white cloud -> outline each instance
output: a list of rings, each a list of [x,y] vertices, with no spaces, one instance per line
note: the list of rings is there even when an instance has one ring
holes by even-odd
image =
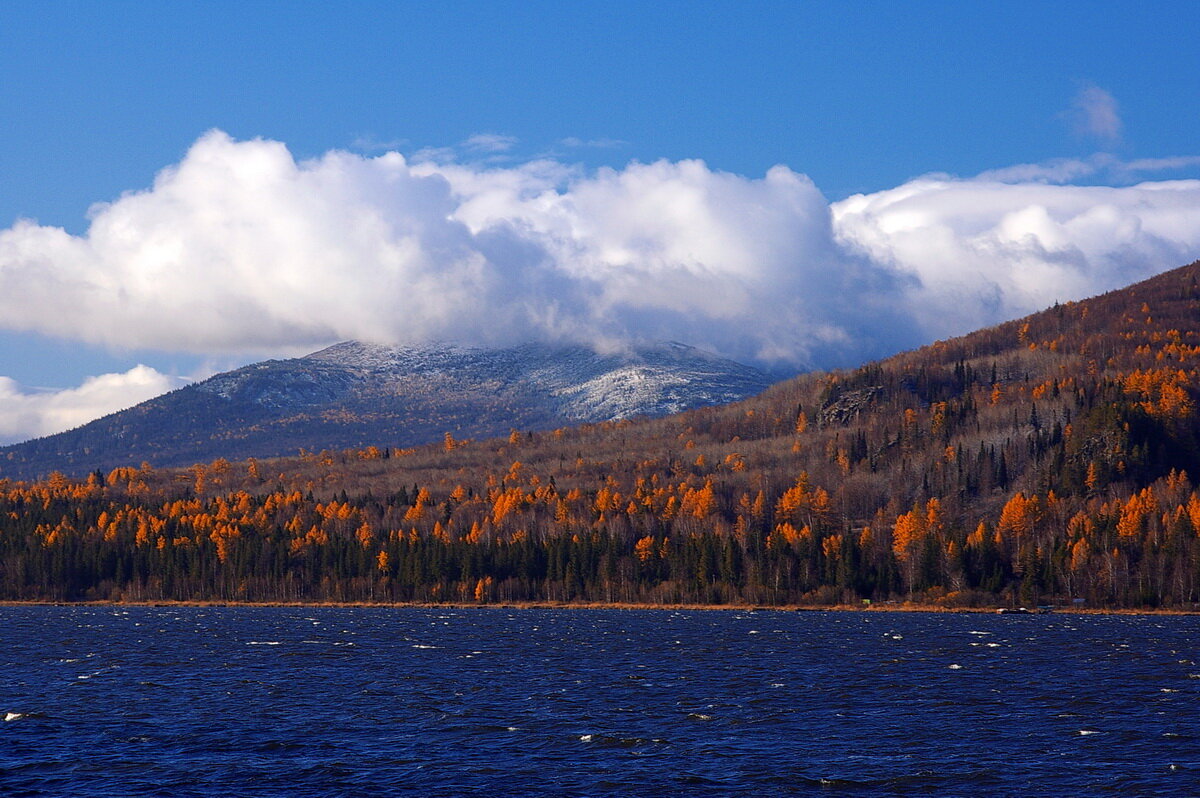
[[[1175,156],[1177,157],[1135,159],[1124,163],[1124,168],[1131,172],[1169,171],[1192,168],[1200,166],[1200,156]]]
[[[623,147],[628,145],[628,142],[621,140],[609,138],[583,139],[571,136],[560,140],[559,144],[565,147],[574,148],[587,148],[606,149]]]
[[[1071,106],[1063,115],[1070,123],[1075,133],[1083,137],[1094,138],[1107,143],[1116,143],[1121,139],[1122,124],[1116,100],[1108,91],[1091,84],[1085,84],[1073,99]]]
[[[1122,184],[1134,182],[1138,175],[1154,172],[1165,172],[1193,169],[1200,165],[1200,156],[1180,156],[1164,158],[1143,158],[1126,161],[1107,153],[1098,153],[1086,158],[1070,158],[1056,159],[1034,164],[1022,164],[986,171],[976,176],[976,180],[987,182],[1020,183],[1044,183],[1065,184],[1102,175],[1115,183]],[[949,177],[944,175],[931,175],[930,178]]]
[[[1057,159],[1035,164],[1020,164],[986,171],[976,176],[977,180],[985,182],[1018,183],[1047,183],[1062,184],[1090,177],[1110,166],[1115,162],[1115,157],[1099,154],[1086,159],[1072,158]]]
[[[0,445],[56,433],[76,427],[101,416],[127,408],[180,386],[181,381],[158,372],[150,367],[139,365],[126,372],[89,377],[78,387],[54,391],[25,390],[9,377],[0,377]]]
[[[1200,253],[1200,180],[1150,182],[1123,188],[920,179],[888,191],[851,197],[832,206],[839,240],[875,262],[912,277],[903,301],[922,329],[936,336],[954,335],[1041,309],[1056,301],[1077,299],[1121,286],[1195,259]]]
[[[614,341],[640,336],[695,341],[741,357],[774,356],[802,363],[849,337],[838,310],[851,301],[852,288],[887,278],[868,264],[841,258],[832,241],[828,204],[807,178],[779,166],[757,181],[711,170],[701,162],[640,164],[588,174],[550,160],[506,168],[429,163],[412,166],[397,152],[370,158],[338,151],[298,164],[282,143],[260,140],[240,142],[216,131],[203,136],[180,163],[159,173],[152,187],[94,207],[84,237],[26,220],[0,233],[0,324],[115,347],[148,347],[208,354],[301,349],[347,338],[408,342],[442,339],[498,343],[550,337]]]
[[[1119,162],[1106,156],[966,179],[923,178],[889,190],[829,204],[806,176],[778,166],[756,180],[711,169],[701,161],[659,162],[592,171],[548,159],[505,167],[429,160],[413,164],[395,152],[372,157],[336,151],[298,163],[281,142],[237,141],[216,130],[200,138],[180,163],[160,172],[152,187],[94,207],[84,236],[23,220],[0,234],[0,326],[110,346],[194,352],[220,361],[245,353],[294,354],[348,337],[412,344],[436,339],[495,345],[533,339],[567,339],[614,345],[636,339],[686,341],[733,357],[804,366],[845,365],[1122,285],[1200,256],[1200,181],[1164,181],[1117,188],[1049,184]],[[1126,163],[1128,171],[1187,167],[1179,159]]]
[[[470,136],[462,145],[469,151],[485,153],[498,153],[510,151],[519,142],[515,136],[487,133],[481,133]]]

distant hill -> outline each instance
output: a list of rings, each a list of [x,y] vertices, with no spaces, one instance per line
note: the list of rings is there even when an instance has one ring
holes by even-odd
[[[73,475],[125,465],[180,466],[222,457],[232,459],[293,455],[304,449],[315,451],[372,445],[405,447],[441,439],[446,432],[459,439],[507,435],[510,429],[535,430],[644,415],[659,416],[699,406],[726,403],[758,393],[772,382],[763,372],[678,343],[644,346],[613,354],[600,354],[587,347],[535,344],[499,349],[435,346],[398,348],[346,341],[302,358],[261,362],[212,377],[70,431],[0,449],[0,477],[30,478],[56,470]]]
[[[1055,305],[1037,314],[846,371],[799,376],[744,400],[651,419],[630,419],[383,453],[374,446],[271,460],[232,463],[221,459],[183,469],[118,469],[72,481],[59,475],[32,485],[0,482],[0,598],[266,601],[569,602],[586,601],[667,604],[824,605],[912,601],[942,607],[1063,606],[1200,608],[1200,262],[1092,299]],[[252,377],[217,383],[232,398],[253,383]],[[332,359],[370,372],[372,356]]]

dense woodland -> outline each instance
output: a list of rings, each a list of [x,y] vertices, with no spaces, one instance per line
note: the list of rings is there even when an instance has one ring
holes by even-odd
[[[743,402],[656,420],[637,420],[536,433],[515,430],[506,438],[394,450],[385,439],[368,448],[235,463],[220,459],[186,469],[118,468],[76,480],[57,474],[36,483],[0,481],[0,598],[30,600],[475,602],[564,601],[786,605],[908,601],[953,607],[1085,602],[1090,607],[1196,607],[1200,597],[1200,424],[1200,266],[1199,262],[1127,288],[848,371],[800,376]]]

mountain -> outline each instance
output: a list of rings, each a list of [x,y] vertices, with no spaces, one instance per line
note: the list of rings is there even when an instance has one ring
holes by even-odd
[[[509,433],[647,415],[659,416],[705,405],[726,403],[760,392],[772,382],[762,371],[672,342],[602,355],[585,346],[530,344],[496,350],[453,346],[391,347],[347,341],[301,358],[266,361],[223,373],[63,433],[0,449],[0,477],[27,478],[55,470],[74,475],[126,465],[179,466],[221,457],[237,459],[295,454],[301,450],[337,449],[371,445],[404,447],[440,440],[446,432],[457,438],[490,437]]]
[[[639,418],[384,453],[374,446],[237,464],[221,459],[183,469],[120,468],[74,481],[57,475],[32,485],[0,481],[0,599],[436,602],[621,602],[651,604],[832,605],[910,601],[943,607],[1009,607],[1045,604],[1200,610],[1200,261],[1126,288],[844,371],[799,376],[742,401],[655,418]]]

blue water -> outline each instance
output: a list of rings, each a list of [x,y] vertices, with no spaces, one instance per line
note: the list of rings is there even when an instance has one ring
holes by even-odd
[[[0,682],[0,795],[353,795],[663,796],[668,795],[1200,795],[1200,617],[1009,616],[900,613],[447,609],[0,607],[5,660]]]

